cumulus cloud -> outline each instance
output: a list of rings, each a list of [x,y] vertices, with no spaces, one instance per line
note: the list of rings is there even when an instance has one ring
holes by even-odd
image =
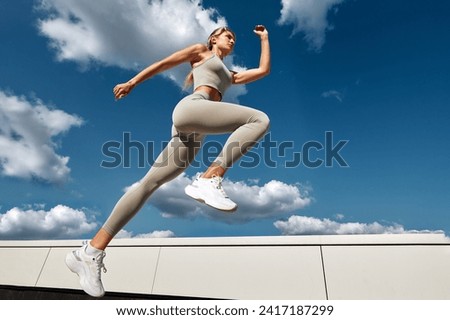
[[[419,231],[415,230],[406,230],[403,226],[398,224],[388,225],[383,225],[377,222],[367,224],[365,223],[352,222],[342,223],[328,219],[320,219],[312,217],[293,215],[287,221],[279,220],[274,223],[275,227],[280,230],[283,235],[334,235],[357,234],[393,234],[416,233],[442,233],[444,232],[439,230],[435,231],[423,230]],[[338,218],[342,219],[343,215],[339,215]]]
[[[300,32],[300,33],[304,34],[304,38],[308,43],[311,50],[320,50],[325,42],[325,33],[333,28],[329,23],[327,19],[328,12],[344,1],[345,0],[282,0],[281,16],[278,21],[281,25],[292,24],[294,28],[293,31],[293,35]]]
[[[242,223],[257,219],[279,217],[280,215],[304,208],[310,204],[312,200],[307,190],[299,185],[293,184],[287,184],[283,182],[275,180],[270,181],[263,185],[258,185],[253,182],[248,182],[241,181],[235,182],[225,179],[223,183],[224,188],[231,199],[238,204],[238,210],[233,213],[223,213],[217,210],[213,209],[190,198],[184,192],[184,188],[193,181],[184,173],[177,178],[162,186],[151,196],[150,203],[160,210],[165,218],[180,217],[187,218],[204,217],[215,220],[219,220],[228,223]]]
[[[71,127],[82,125],[83,121],[80,117],[68,114],[61,110],[49,108],[40,101],[29,101],[24,98],[8,94],[0,90],[0,171],[3,175],[28,179],[35,178],[53,183],[58,183],[67,180],[70,170],[68,166],[69,157],[57,154],[58,145],[55,141],[56,137],[68,131]]]
[[[175,237],[175,233],[170,230],[158,230],[148,233],[134,235],[133,232],[128,231],[124,229],[122,229],[116,236],[115,238],[127,239],[128,238],[168,238]]]
[[[74,238],[92,231],[98,226],[93,217],[88,217],[84,211],[72,208],[62,205],[58,205],[47,211],[41,206],[35,206],[31,208],[27,208],[23,209],[15,207],[0,215],[0,239],[7,239],[11,240],[16,239],[63,239]]]
[[[126,69],[138,70],[182,48],[195,43],[205,43],[207,38],[213,29],[227,24],[226,19],[218,14],[217,9],[204,7],[201,0],[156,0],[152,1],[144,0],[125,1],[119,0],[46,0],[40,2],[39,8],[44,16],[39,20],[38,27],[42,35],[50,39],[50,45],[56,52],[58,61],[68,60],[77,62],[86,67],[93,62],[111,66],[116,66]],[[189,65],[184,65],[165,72],[166,76],[182,87],[185,77],[189,70]],[[245,93],[245,87],[237,86],[230,92],[235,96]],[[227,62],[232,69],[232,57]]]

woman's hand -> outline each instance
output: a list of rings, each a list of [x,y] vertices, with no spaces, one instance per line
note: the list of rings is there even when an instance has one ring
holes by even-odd
[[[122,83],[115,86],[113,90],[114,96],[116,100],[120,99],[124,97],[129,94],[134,87],[135,86],[132,82],[128,82],[126,83]]]
[[[256,26],[255,26],[254,30],[253,30],[255,34],[256,34],[262,39],[268,38],[268,32],[266,28],[262,25],[258,25]]]

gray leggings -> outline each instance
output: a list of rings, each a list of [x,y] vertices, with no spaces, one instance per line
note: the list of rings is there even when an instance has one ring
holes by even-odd
[[[187,168],[200,149],[203,138],[208,134],[215,134],[232,133],[214,163],[225,169],[230,167],[252,146],[267,132],[269,125],[269,119],[266,114],[258,110],[229,103],[211,101],[205,92],[200,91],[187,96],[178,103],[173,112],[172,139],[158,157],[153,165],[137,186],[127,191],[117,203],[103,227],[110,235],[115,236],[122,228],[139,210],[154,191],[163,184],[175,178]]]

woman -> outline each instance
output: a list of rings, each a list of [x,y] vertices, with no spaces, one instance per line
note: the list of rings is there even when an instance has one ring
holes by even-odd
[[[176,52],[164,59],[149,66],[127,82],[114,87],[113,92],[116,99],[120,99],[126,96],[139,84],[155,75],[182,63],[189,62],[192,67],[192,71],[187,78],[188,85],[193,82],[194,92],[180,101],[173,111],[172,139],[157,159],[151,169],[136,187],[126,192],[118,202],[106,222],[90,242],[67,255],[66,263],[70,270],[79,275],[81,287],[91,296],[104,296],[104,290],[101,280],[101,270],[105,270],[103,262],[106,247],[113,238],[144,204],[149,197],[158,187],[182,173],[194,158],[205,135],[210,134],[231,133],[219,156],[203,174],[198,174],[192,184],[186,187],[185,191],[188,196],[223,211],[234,211],[238,206],[226,195],[221,183],[226,170],[267,132],[269,124],[268,116],[260,111],[234,104],[221,102],[222,96],[227,88],[232,84],[246,84],[270,74],[270,51],[268,33],[264,26],[258,25],[253,32],[261,38],[261,50],[259,67],[239,72],[229,71],[222,62],[223,58],[232,52],[235,42],[235,34],[227,27],[218,28],[212,32],[206,44],[196,44]]]

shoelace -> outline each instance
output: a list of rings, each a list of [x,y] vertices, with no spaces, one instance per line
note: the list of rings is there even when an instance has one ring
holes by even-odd
[[[226,198],[228,198],[227,193],[226,195],[224,188],[223,190],[222,184],[223,178],[219,176],[213,176],[211,180],[211,181],[214,185],[215,188]]]
[[[100,276],[102,270],[105,274],[107,271],[107,270],[103,262],[103,260],[107,253],[103,252],[98,255],[97,256],[95,259],[97,266],[97,273],[100,278]]]

